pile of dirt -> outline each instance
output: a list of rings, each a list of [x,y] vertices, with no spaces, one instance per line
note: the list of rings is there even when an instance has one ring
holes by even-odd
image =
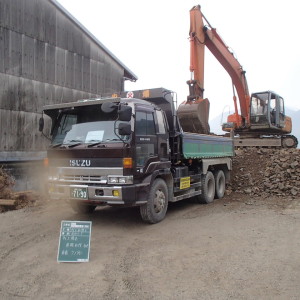
[[[5,212],[9,210],[15,210],[34,205],[39,197],[38,193],[34,191],[13,192],[14,180],[10,175],[0,168],[0,213]]]
[[[12,194],[12,188],[15,182],[14,181],[12,177],[8,174],[1,168],[0,169],[0,198],[5,198],[10,199]]]
[[[262,196],[266,197],[271,196],[291,196],[295,197],[300,195],[300,149],[268,149],[246,148],[241,150],[236,150],[236,155],[233,160],[233,168],[231,185],[229,187],[229,191],[238,192],[255,196]]]

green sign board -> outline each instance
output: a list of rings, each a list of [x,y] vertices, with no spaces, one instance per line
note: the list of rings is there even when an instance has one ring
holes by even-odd
[[[60,262],[88,262],[89,260],[91,229],[92,221],[61,221],[61,227],[59,243],[57,261]]]

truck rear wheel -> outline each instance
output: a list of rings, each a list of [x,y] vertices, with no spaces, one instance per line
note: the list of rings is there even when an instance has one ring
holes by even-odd
[[[150,189],[149,195],[147,203],[141,206],[140,207],[140,212],[142,219],[146,222],[153,224],[157,223],[163,220],[166,214],[168,205],[168,191],[167,186],[164,180],[160,179],[156,179],[153,183]]]
[[[81,214],[91,214],[95,210],[96,206],[84,204],[84,203],[77,201],[70,201],[70,204],[73,210],[78,213]]]
[[[224,194],[225,194],[225,190],[226,182],[224,172],[222,170],[218,170],[214,175],[215,179],[215,198],[218,199],[223,198]]]
[[[202,194],[197,197],[197,201],[200,203],[208,204],[212,202],[213,202],[215,195],[215,180],[214,176],[212,172],[208,171],[207,174],[203,175],[201,182],[202,182]]]

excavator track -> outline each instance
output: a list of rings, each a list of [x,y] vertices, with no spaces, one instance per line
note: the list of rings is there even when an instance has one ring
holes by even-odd
[[[282,135],[284,136],[272,137],[260,137],[246,138],[234,137],[234,144],[235,148],[257,147],[278,148],[297,148],[298,144],[298,141],[296,137],[292,135]]]
[[[283,148],[297,148],[298,144],[298,139],[293,135],[284,135],[286,136],[282,136],[281,140],[282,144],[281,142]]]

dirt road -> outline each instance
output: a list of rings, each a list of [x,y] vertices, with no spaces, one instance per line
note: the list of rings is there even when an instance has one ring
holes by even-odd
[[[142,223],[137,209],[100,208],[90,217],[79,216],[72,212],[66,203],[46,201],[38,206],[0,214],[0,230],[2,238],[0,246],[0,299],[7,299],[154,299],[300,299],[300,199],[240,199],[237,195],[232,201],[232,197],[207,205],[199,205],[189,202],[183,202],[171,205],[165,220],[159,224],[149,225]],[[90,263],[56,263],[60,224],[61,220],[92,220],[92,230]]]

